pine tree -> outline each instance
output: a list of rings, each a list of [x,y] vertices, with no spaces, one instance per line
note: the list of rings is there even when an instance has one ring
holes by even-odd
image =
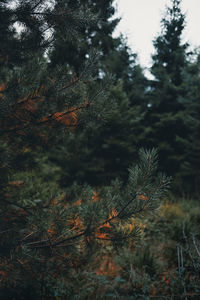
[[[87,280],[88,276],[98,278],[96,271],[97,266],[96,257],[101,257],[103,248],[109,244],[112,250],[119,249],[129,239],[138,237],[140,230],[138,216],[152,211],[157,208],[169,185],[169,178],[157,173],[157,155],[155,150],[150,151],[140,150],[140,162],[129,170],[130,175],[128,182],[125,186],[116,181],[110,186],[97,190],[88,186],[73,185],[64,190],[57,184],[59,170],[54,164],[49,164],[45,157],[47,148],[60,139],[60,132],[64,130],[74,130],[81,128],[82,124],[99,118],[108,110],[103,95],[103,88],[95,90],[97,86],[92,80],[92,72],[87,77],[91,65],[87,62],[83,72],[78,76],[71,74],[71,69],[59,66],[49,68],[49,63],[44,54],[53,42],[53,36],[50,44],[49,37],[43,36],[43,40],[46,45],[40,52],[35,51],[38,45],[25,22],[39,18],[41,28],[53,28],[57,26],[66,26],[66,37],[68,37],[70,16],[66,5],[65,10],[60,10],[53,6],[47,7],[45,1],[19,1],[16,7],[8,6],[12,1],[4,1],[1,5],[1,9],[8,15],[16,17],[26,17],[23,31],[9,36],[13,23],[12,19],[2,27],[1,36],[4,36],[4,46],[1,58],[2,62],[0,91],[1,103],[0,136],[1,134],[0,155],[1,166],[0,191],[0,231],[1,237],[0,246],[0,299],[49,299],[58,297],[71,298],[76,297],[81,282]],[[21,43],[19,54],[13,57],[11,52],[5,59],[6,50],[11,38],[12,42]],[[29,40],[30,48],[23,47]],[[80,20],[81,14],[79,10],[76,17]],[[33,32],[41,32],[35,26]],[[131,218],[135,218],[134,224],[130,224]],[[19,56],[20,62],[14,62]]]
[[[48,29],[48,24],[44,9],[44,6],[46,2],[45,0],[37,1],[18,1],[18,3],[15,1],[6,0],[0,2],[0,15],[1,19],[0,28],[1,40],[0,55],[0,59],[1,67],[5,66],[11,68],[22,63],[27,60],[33,51],[39,52],[44,50],[49,43],[50,43],[52,39],[52,34],[47,40],[44,36],[44,32]],[[18,29],[16,28],[21,28],[21,34],[18,34]],[[46,9],[47,14],[51,9]]]
[[[61,183],[62,186],[68,186],[74,181],[81,183],[87,183],[96,186],[107,184],[117,177],[125,181],[127,180],[128,172],[128,168],[131,163],[136,160],[138,153],[137,137],[139,125],[139,121],[138,116],[140,113],[139,109],[136,105],[132,107],[125,92],[123,92],[122,82],[120,82],[116,85],[111,85],[108,91],[108,98],[110,101],[113,97],[114,106],[112,110],[108,115],[104,123],[94,123],[83,130],[79,130],[66,136],[62,144],[56,145],[49,155],[50,160],[59,166],[62,170]],[[63,160],[67,163],[63,165]]]
[[[98,97],[102,96],[103,90],[101,86],[95,93],[91,78],[94,77],[92,68],[94,57],[90,57],[90,60],[82,68],[82,72],[78,75],[72,74],[70,69],[66,69],[65,66],[57,66],[49,71],[49,63],[44,54],[54,44],[54,28],[59,26],[65,29],[65,38],[69,38],[70,33],[79,29],[72,23],[70,29],[68,22],[74,20],[75,24],[82,21],[82,26],[89,22],[89,15],[86,22],[86,15],[77,14],[71,14],[66,7],[63,11],[58,10],[52,5],[48,6],[45,1],[22,1],[15,7],[9,7],[9,0],[1,6],[3,13],[11,15],[10,21],[4,25],[9,27],[6,31],[3,25],[1,34],[5,43],[2,48],[2,62],[4,66],[1,70],[1,81],[0,86],[2,99],[0,108],[1,118],[1,125],[0,134],[3,135],[9,134],[9,136],[18,134],[28,137],[31,129],[34,127],[33,132],[40,137],[38,143],[42,142],[42,135],[50,126],[53,137],[53,129],[66,125],[74,127],[81,123],[81,113],[84,120],[84,111],[88,111],[94,99],[98,107]],[[17,55],[8,53],[7,59],[5,54],[10,46],[10,39],[16,45],[16,49],[21,49]],[[18,33],[13,30],[15,24],[21,22],[23,25],[22,31]],[[29,141],[34,143],[37,138],[31,134]],[[29,24],[35,18],[35,27]],[[96,117],[95,108],[90,117]],[[77,89],[75,93],[72,91],[75,85]],[[46,35],[45,34],[47,27],[50,32]],[[18,58],[19,62],[15,62],[15,56]],[[42,41],[38,47],[38,39]],[[90,74],[90,80],[86,73]],[[39,47],[38,51],[34,50]],[[60,23],[62,19],[62,26]]]
[[[73,185],[65,191],[59,190],[55,182],[46,182],[42,168],[34,173],[23,172],[13,174],[8,184],[4,189],[5,200],[1,208],[2,219],[1,224],[1,233],[4,237],[1,241],[1,279],[3,283],[0,290],[1,297],[24,299],[28,297],[31,299],[46,298],[55,296],[72,297],[78,294],[80,286],[76,283],[83,281],[85,277],[92,276],[96,281],[98,265],[96,258],[103,255],[103,250],[108,244],[111,249],[119,249],[130,239],[138,239],[140,232],[140,221],[138,217],[142,214],[153,211],[158,205],[168,186],[169,180],[164,176],[155,177],[156,165],[156,152],[140,151],[141,162],[136,166],[131,168],[128,184],[124,188],[116,180],[111,187],[105,187],[96,191],[88,186]]]
[[[73,39],[69,40],[63,40],[62,27],[56,28],[55,37],[55,41],[53,49],[50,54],[51,64],[68,64],[76,73],[80,73],[80,67],[87,59],[89,53],[95,49],[99,52],[100,55],[97,67],[98,71],[97,73],[101,72],[102,63],[108,55],[110,51],[116,48],[116,44],[120,44],[119,43],[118,39],[115,39],[111,36],[114,30],[119,21],[117,18],[113,19],[113,16],[115,11],[113,5],[112,7],[113,0],[100,1],[98,0],[93,1],[79,0],[72,1],[70,0],[56,0],[55,8],[61,10],[67,6],[72,13],[78,9],[84,14],[89,13],[95,14],[97,16],[93,20],[93,22],[87,23],[86,26],[79,29],[79,36],[78,43],[74,43]],[[77,25],[79,27],[80,25],[80,21]]]

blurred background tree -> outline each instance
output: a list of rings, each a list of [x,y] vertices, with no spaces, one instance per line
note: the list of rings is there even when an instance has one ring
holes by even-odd
[[[126,181],[128,174],[127,169],[131,162],[137,160],[137,154],[140,147],[138,133],[142,130],[139,121],[144,113],[147,104],[146,93],[148,85],[148,81],[145,77],[142,69],[137,61],[137,55],[132,53],[124,37],[113,38],[112,35],[120,19],[113,18],[115,12],[112,1],[56,1],[57,5],[66,5],[67,2],[71,8],[82,6],[88,8],[98,16],[98,20],[87,26],[79,39],[79,45],[72,44],[72,41],[64,41],[59,38],[59,32],[56,33],[56,41],[52,50],[49,55],[50,61],[50,65],[59,64],[65,64],[71,68],[72,72],[80,73],[80,67],[84,59],[87,61],[91,49],[96,48],[100,54],[97,65],[96,74],[98,82],[102,82],[107,75],[112,73],[113,79],[108,92],[109,101],[115,100],[115,107],[109,112],[105,123],[99,122],[90,126],[83,132],[78,130],[73,134],[70,133],[70,137],[66,137],[50,152],[50,160],[59,165],[63,173],[61,181],[63,186],[66,186],[73,181],[84,182],[95,185],[111,182],[117,176]],[[70,144],[73,138],[74,144],[74,148],[70,149]],[[64,157],[66,163],[63,164]]]
[[[195,140],[191,141],[191,132],[197,134],[198,128],[193,129],[189,120],[194,101],[189,95],[195,91],[195,87],[187,83],[189,76],[188,71],[191,67],[193,56],[192,52],[187,51],[189,44],[182,42],[182,34],[186,25],[185,16],[181,11],[181,0],[171,0],[171,6],[167,7],[165,15],[161,22],[162,33],[154,40],[155,53],[152,57],[153,63],[151,69],[153,79],[151,80],[148,95],[148,107],[145,114],[144,121],[144,136],[143,145],[154,146],[158,148],[160,156],[160,168],[174,177],[174,190],[180,193],[184,192],[188,193],[196,190],[194,185],[189,174],[187,180],[183,171],[185,165],[190,165],[191,171],[195,169],[195,164],[191,168],[191,163],[187,162],[191,153],[187,151],[199,143]],[[195,124],[199,123],[195,121]]]

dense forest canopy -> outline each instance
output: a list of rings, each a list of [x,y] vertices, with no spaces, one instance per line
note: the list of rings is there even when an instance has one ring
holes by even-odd
[[[178,203],[165,195],[171,182],[172,199],[176,199],[184,195],[198,198],[200,182],[199,162],[200,104],[199,100],[200,56],[198,51],[188,52],[188,44],[182,43],[182,33],[186,25],[186,18],[180,7],[181,0],[172,0],[161,22],[162,31],[153,41],[155,52],[151,69],[153,79],[148,79],[138,61],[136,54],[132,52],[123,36],[113,38],[113,32],[120,20],[116,17],[112,0],[53,0],[2,0],[0,4],[0,283],[0,298],[6,300],[47,299],[135,299],[146,297],[188,294],[199,295],[199,263],[199,212],[192,201],[189,209],[185,202]],[[161,256],[155,256],[158,248]],[[166,252],[170,244],[171,252]]]

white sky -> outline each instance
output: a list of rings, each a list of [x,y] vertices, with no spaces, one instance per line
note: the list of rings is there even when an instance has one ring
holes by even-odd
[[[150,67],[151,63],[151,55],[155,49],[152,44],[152,40],[160,33],[160,22],[162,17],[165,10],[166,5],[171,3],[170,0],[115,0],[114,4],[118,11],[116,15],[122,18],[113,36],[118,36],[120,32],[127,36],[128,44],[131,48],[134,53],[138,53],[139,61],[143,67]],[[200,46],[200,0],[182,0],[182,10],[186,15],[186,27],[184,31],[182,36],[184,42],[188,42],[191,44],[192,48]]]

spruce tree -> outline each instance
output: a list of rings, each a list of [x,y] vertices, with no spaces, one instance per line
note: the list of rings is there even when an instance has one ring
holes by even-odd
[[[184,150],[184,155],[182,158],[182,162],[181,166],[180,171],[177,175],[180,184],[185,186],[186,192],[190,194],[198,195],[199,191],[199,183],[200,177],[198,165],[199,157],[199,139],[200,125],[199,116],[200,112],[199,97],[199,84],[200,64],[200,60],[199,53],[194,52],[189,61],[188,64],[183,73],[184,79],[185,94],[181,98],[181,102],[184,107],[183,117],[188,130],[188,134],[178,138]]]
[[[152,74],[154,78],[151,82],[151,88],[149,94],[149,98],[148,109],[144,121],[145,130],[144,141],[145,145],[158,147],[161,161],[160,167],[166,170],[170,175],[174,175],[179,172],[184,151],[179,138],[184,138],[188,133],[188,129],[185,122],[184,111],[185,109],[181,101],[181,97],[185,94],[185,90],[183,72],[187,65],[187,54],[186,50],[189,44],[182,44],[181,36],[185,26],[185,17],[181,10],[181,0],[171,0],[171,7],[167,7],[165,15],[161,22],[162,28],[162,33],[154,40],[155,54],[152,56],[153,62],[151,69]]]
[[[188,44],[182,44],[182,40],[181,36],[185,27],[185,16],[181,10],[181,0],[171,0],[171,7],[167,7],[165,15],[161,22],[162,33],[153,42],[156,52],[152,57],[153,60],[153,64],[151,68],[151,72],[154,76],[158,86],[163,84],[164,85],[166,81],[170,82],[176,87],[180,86],[183,80],[182,71],[186,63],[186,51]]]

